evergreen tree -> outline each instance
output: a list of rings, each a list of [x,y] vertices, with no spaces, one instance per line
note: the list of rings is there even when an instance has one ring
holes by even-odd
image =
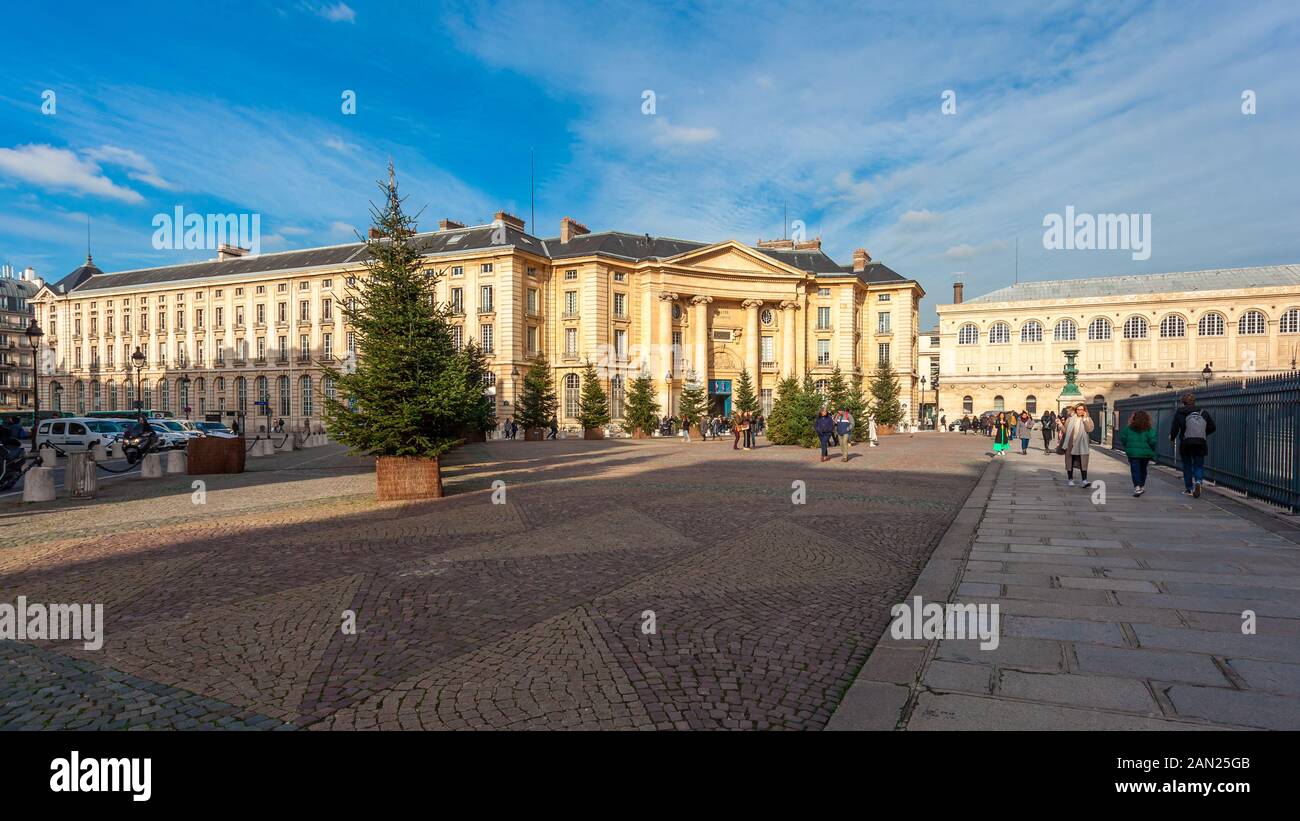
[[[779,382],[772,411],[767,422],[767,439],[775,444],[798,445],[804,447],[812,447],[818,442],[813,427],[813,423],[823,400],[810,379],[806,374],[802,382],[792,376]]]
[[[736,411],[753,413],[758,411],[759,405],[751,376],[747,370],[743,370],[739,378],[734,399],[734,407]]]
[[[654,381],[647,371],[642,371],[631,383],[628,390],[623,427],[629,433],[639,431],[649,436],[658,426],[659,412]]]
[[[415,221],[404,213],[391,163],[388,185],[379,184],[385,198],[383,207],[370,206],[377,237],[366,238],[366,275],[357,277],[349,295],[355,298],[355,307],[342,309],[354,333],[358,352],[355,367],[349,374],[326,366],[326,376],[334,380],[338,390],[336,398],[325,397],[323,412],[332,436],[356,452],[379,456],[434,457],[458,444],[467,425],[479,424],[483,410],[482,362],[456,352],[444,307],[433,304],[434,285],[440,274],[428,272],[412,239],[416,231]]]
[[[888,361],[881,361],[878,366],[871,381],[870,391],[872,396],[871,409],[878,425],[898,426],[903,420],[903,410],[899,400],[900,388],[897,377]]]
[[[463,363],[468,404],[464,429],[468,431],[485,432],[493,429],[497,426],[495,398],[486,393],[488,372],[485,357],[481,348],[471,340],[460,352],[459,358]],[[477,394],[477,402],[472,400]]]
[[[544,354],[539,354],[525,373],[523,384],[517,404],[515,420],[526,431],[541,428],[549,428],[551,421],[557,415],[558,401],[554,385],[552,371]]]
[[[679,415],[685,425],[692,424],[701,425],[708,408],[708,401],[704,386],[700,381],[688,382],[684,387],[680,398]]]
[[[838,364],[836,364],[828,384],[826,399],[828,408],[833,411],[840,409],[847,400],[849,392],[849,386]]]
[[[867,432],[867,403],[863,395],[861,381],[855,377],[845,377],[837,364],[829,381],[826,403],[829,410],[833,413],[845,407],[856,421],[851,436],[856,441],[866,440]]]
[[[579,403],[579,416],[582,427],[586,430],[601,428],[610,422],[608,397],[600,382],[599,376],[594,365],[588,360],[585,366],[582,378],[583,379]]]

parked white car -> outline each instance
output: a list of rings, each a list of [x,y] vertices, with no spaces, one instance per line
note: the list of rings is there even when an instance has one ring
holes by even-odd
[[[192,437],[185,434],[171,429],[161,423],[165,420],[149,420],[150,428],[157,433],[162,447],[169,448],[184,449]]]
[[[184,436],[186,440],[200,437],[204,435],[202,431],[195,427],[192,422],[186,420],[164,419],[155,419],[150,421],[154,424],[160,425],[172,432]]]
[[[83,418],[42,419],[37,429],[36,440],[38,448],[50,445],[69,451],[86,451],[98,443],[108,444],[108,435],[95,430],[103,420]]]

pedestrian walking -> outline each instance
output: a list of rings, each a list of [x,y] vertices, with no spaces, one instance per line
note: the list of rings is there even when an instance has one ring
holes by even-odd
[[[1031,415],[1026,412],[1022,412],[1017,427],[1017,434],[1021,444],[1021,455],[1027,455],[1030,439],[1035,425],[1035,421]]]
[[[829,442],[835,426],[833,419],[826,408],[822,407],[819,411],[814,423],[814,431],[819,439],[821,451],[820,462],[829,460],[828,449]]]
[[[843,406],[834,417],[834,429],[839,438],[840,447],[843,463],[849,460],[848,453],[851,443],[851,435],[854,425],[854,420],[849,410]]]
[[[1198,408],[1194,394],[1189,393],[1181,396],[1181,406],[1175,414],[1169,439],[1175,445],[1183,465],[1184,494],[1197,498],[1201,497],[1204,475],[1204,464],[1208,449],[1208,436],[1216,432],[1215,422],[1208,412]]]
[[[733,450],[740,450],[741,428],[741,417],[739,412],[734,412],[731,421],[731,427],[733,435]]]
[[[1075,467],[1079,468],[1083,487],[1087,488],[1091,486],[1087,473],[1090,448],[1089,435],[1094,429],[1094,424],[1084,404],[1077,404],[1070,415],[1062,417],[1062,429],[1057,452],[1065,457],[1068,486],[1075,486],[1073,475]]]
[[[993,419],[993,439],[992,450],[994,456],[1003,457],[1008,448],[1011,434],[1011,424],[1004,413],[999,412]]]
[[[1056,423],[1055,413],[1050,410],[1044,412],[1040,425],[1044,443],[1043,448],[1044,455],[1050,454],[1051,445],[1054,435]]]
[[[1149,462],[1156,456],[1157,434],[1153,427],[1151,418],[1147,412],[1139,410],[1134,413],[1125,427],[1120,431],[1117,443],[1128,459],[1130,467],[1132,482],[1134,486],[1133,497],[1139,497],[1143,494],[1148,475]]]
[[[558,420],[553,416],[550,422],[548,439],[554,440],[557,439],[558,429]]]
[[[750,412],[746,411],[743,415],[741,424],[743,440],[743,450],[751,450],[754,446],[754,428],[752,416]]]
[[[868,420],[868,431],[869,447],[877,447],[878,445],[877,427],[874,415],[871,415]]]

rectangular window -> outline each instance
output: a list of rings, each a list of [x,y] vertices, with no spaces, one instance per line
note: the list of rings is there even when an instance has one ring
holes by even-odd
[[[564,275],[564,280],[577,280],[577,269],[566,269]]]
[[[488,313],[493,311],[493,290],[492,286],[481,286],[480,291],[480,313]]]
[[[883,293],[878,295],[878,302],[889,302],[891,299],[891,295],[887,293]]]
[[[623,329],[616,329],[614,333],[614,340],[615,358],[619,361],[625,361],[627,353],[627,331]]]
[[[775,363],[774,346],[774,337],[769,335],[765,335],[761,337],[761,363],[764,365],[771,365]]]
[[[323,357],[327,359],[331,358],[332,354],[332,333],[324,333],[322,336],[322,347]]]
[[[265,337],[257,337],[256,344],[256,355],[259,362],[265,360],[266,348],[266,341]]]
[[[530,354],[535,354],[538,349],[537,345],[538,339],[538,328],[535,326],[529,326],[527,329],[527,352]]]
[[[817,342],[817,364],[822,365],[830,363],[830,340],[820,339]]]
[[[299,321],[310,321],[310,304],[309,300],[300,300],[300,312]]]
[[[494,353],[494,346],[493,332],[494,326],[491,324],[484,324],[480,326],[480,336],[482,347],[484,353]]]
[[[463,314],[463,288],[456,287],[451,289],[451,297],[450,302],[452,314]]]
[[[256,324],[260,326],[265,324],[265,305],[259,302],[255,307]]]
[[[310,356],[310,344],[309,335],[305,334],[300,334],[299,358],[302,360],[308,360]]]
[[[459,325],[453,325],[451,329],[453,344],[456,350],[460,350],[463,344],[463,328]]]
[[[818,289],[818,297],[829,297],[831,294],[831,289],[828,287],[822,287]]]
[[[204,309],[196,309],[195,316],[195,327],[200,330],[204,328]]]
[[[322,302],[322,321],[328,321],[332,320],[332,299],[324,299]]]
[[[760,389],[760,401],[761,411],[764,417],[770,417],[774,401],[773,396],[773,390],[769,388]]]
[[[529,288],[527,295],[527,313],[534,315],[538,313],[538,307],[539,293],[538,289],[533,289]]]
[[[564,317],[575,317],[578,315],[577,302],[577,291],[565,291],[564,302]]]
[[[480,269],[481,273],[485,274],[489,274],[493,272],[493,263],[482,263]]]
[[[626,293],[614,293],[614,316],[617,318],[626,318],[627,314],[626,307]]]
[[[576,356],[578,351],[577,338],[577,329],[573,328],[565,328],[565,345],[564,352],[566,356]]]
[[[280,323],[287,323],[287,302],[281,302],[277,304],[277,321]]]
[[[462,266],[453,266],[451,269],[451,276],[456,277],[463,276],[464,271]]]
[[[122,318],[122,328],[124,334],[129,334],[131,331],[131,319],[130,314],[124,314]]]
[[[235,313],[235,327],[244,327],[244,306],[236,306]]]
[[[215,327],[219,328],[224,327],[224,307],[217,307],[213,310],[215,311],[214,316]]]
[[[891,332],[891,314],[888,312],[882,312],[878,314],[877,329],[877,333],[887,333]]]
[[[891,347],[890,343],[878,343],[878,355],[877,359],[878,363],[890,362],[891,358]]]
[[[223,340],[218,338],[215,342],[215,360],[218,365],[223,365],[225,361],[224,348]]]
[[[817,318],[816,329],[821,330],[831,329],[831,307],[818,307],[817,312]]]

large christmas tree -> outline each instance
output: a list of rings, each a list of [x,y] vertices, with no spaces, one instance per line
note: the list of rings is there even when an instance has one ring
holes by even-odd
[[[846,407],[856,422],[850,438],[861,442],[867,435],[868,429],[866,416],[867,406],[859,379],[855,377],[845,377],[837,364],[828,385],[827,406],[832,413]]]
[[[767,421],[766,436],[773,444],[797,445],[810,448],[818,442],[812,425],[823,402],[823,398],[816,390],[809,376],[805,375],[802,383],[794,377],[788,377],[778,384],[772,411]]]
[[[589,360],[584,367],[579,405],[579,418],[584,431],[601,428],[610,422],[608,397],[600,382],[600,378],[594,365]]]
[[[516,421],[526,432],[533,429],[548,428],[558,409],[558,402],[550,366],[544,354],[539,354],[526,372],[516,410]]]
[[[654,381],[647,371],[643,371],[630,384],[628,392],[623,426],[626,432],[631,433],[639,431],[648,436],[658,427],[659,412]]]
[[[759,405],[751,376],[747,370],[743,370],[740,375],[734,400],[734,407],[736,411],[753,413],[758,411]]]
[[[708,408],[708,401],[703,383],[696,381],[685,383],[680,399],[678,416],[683,420],[683,426],[693,425],[701,425]]]
[[[356,452],[379,456],[434,457],[457,445],[468,427],[490,426],[491,412],[485,406],[482,356],[457,350],[452,339],[445,307],[433,304],[434,285],[440,274],[426,269],[412,239],[416,231],[415,221],[404,213],[391,163],[388,184],[380,186],[385,196],[383,208],[371,206],[375,234],[366,239],[365,275],[357,277],[348,294],[355,299],[351,308],[343,305],[344,316],[354,333],[358,353],[354,369],[349,374],[328,365],[324,371],[337,385],[336,397],[325,396],[324,415],[332,436]]]

